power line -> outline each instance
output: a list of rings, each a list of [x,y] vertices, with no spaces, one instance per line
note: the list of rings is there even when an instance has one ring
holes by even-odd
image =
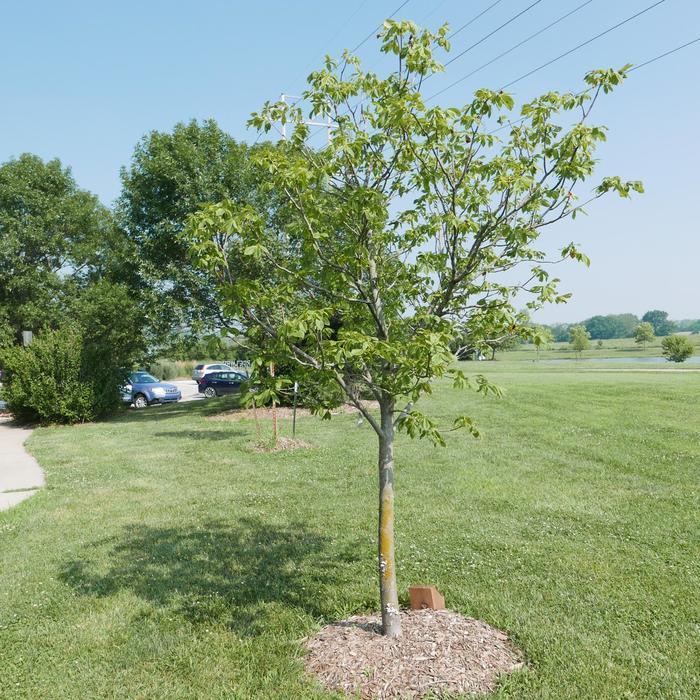
[[[497,0],[487,7],[481,12],[461,26],[456,30],[449,35],[448,39],[452,38],[469,26],[494,7],[499,4],[503,0]]]
[[[700,36],[699,38],[694,39],[657,56],[642,63],[634,66],[627,72],[631,72],[630,73],[644,67],[661,59],[685,48],[693,44],[700,42]]]
[[[332,37],[337,37],[347,23],[356,16],[362,7],[366,4],[367,0],[363,0],[353,13],[348,18],[337,32]],[[350,53],[353,53],[371,38],[376,32],[380,30],[384,23],[382,23],[363,39]],[[410,0],[406,0],[400,4],[389,17],[389,19],[393,18]],[[253,145],[256,145],[262,137],[263,133],[259,132],[257,137]]]
[[[327,44],[331,44],[342,32],[368,2],[368,0],[361,0],[361,1],[353,12],[342,22],[340,26],[334,34],[330,38],[326,40]],[[305,71],[305,75],[309,70],[309,68],[313,68],[314,65],[313,60],[306,65],[308,66]]]
[[[694,39],[669,50],[643,62],[634,66],[627,71],[629,73],[638,70],[675,53],[687,47],[700,42],[700,36]],[[507,128],[515,126],[527,120],[528,117],[523,117],[517,120],[501,126],[489,132],[490,135]],[[591,90],[593,88],[588,88],[584,90],[577,94],[580,95]]]
[[[515,50],[561,22],[570,16],[593,2],[593,0],[587,0],[578,6],[516,44],[487,62],[463,76],[446,87],[440,90],[424,100],[429,101],[449,90],[459,84],[488,66],[494,63]]]
[[[382,27],[384,23],[381,23],[371,32],[356,46],[349,52],[353,54],[379,31]],[[397,8],[387,19],[392,19],[410,0],[406,0],[397,7]]]
[[[504,90],[509,87],[534,74],[585,46],[617,29],[663,3],[666,0],[658,0],[658,1],[629,17],[623,20],[594,36],[532,70],[505,84],[499,89]]]
[[[537,0],[499,26],[470,46],[465,49],[445,63],[445,67],[446,67],[463,56],[474,48],[482,43],[502,29],[504,28],[524,14],[534,7],[539,4],[542,0]]]

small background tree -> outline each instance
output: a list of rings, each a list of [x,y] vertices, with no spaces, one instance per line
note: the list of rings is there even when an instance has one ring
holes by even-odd
[[[634,338],[636,344],[641,344],[644,350],[648,342],[653,342],[655,337],[654,333],[654,329],[651,323],[645,321],[638,324],[634,330]]]
[[[665,337],[662,341],[662,351],[664,356],[670,361],[681,363],[693,355],[694,347],[690,340],[684,336],[674,335]]]
[[[512,302],[518,293],[527,295],[529,311],[549,302],[566,302],[544,263],[549,258],[536,242],[544,227],[581,211],[574,190],[593,173],[595,145],[606,137],[604,128],[587,122],[596,97],[623,82],[624,70],[598,70],[585,76],[587,89],[578,94],[550,92],[521,106],[522,120],[506,130],[504,142],[493,134],[515,104],[511,95],[482,88],[464,107],[427,106],[421,94],[422,81],[441,68],[432,51],[449,49],[447,25],[432,34],[411,23],[387,21],[381,33],[382,51],[395,59],[395,70],[384,78],[362,69],[357,58],[346,53],[340,62],[328,58],[323,68],[312,73],[300,104],[268,103],[250,122],[266,132],[276,123],[286,123],[290,141],[260,150],[259,158],[271,181],[271,192],[281,198],[288,223],[276,228],[267,207],[243,206],[230,200],[208,206],[193,217],[188,236],[195,261],[214,280],[223,310],[247,332],[263,338],[261,362],[296,362],[325,384],[339,387],[377,435],[379,491],[378,564],[383,631],[392,637],[401,633],[394,549],[394,444],[397,430],[444,445],[444,430],[465,429],[478,436],[472,417],[459,415],[446,427],[417,408],[437,378],[448,378],[456,387],[473,387],[484,394],[497,391],[483,375],[469,378],[453,366],[452,344],[461,335],[472,336],[475,347],[484,339],[483,328],[516,334],[520,323]],[[332,141],[320,151],[307,146],[309,116],[320,121],[331,118]],[[607,176],[593,188],[592,199],[612,190],[625,197],[642,185]],[[555,259],[587,260],[575,245],[569,243]],[[573,126],[562,128],[562,119],[575,114]],[[365,401],[367,395],[377,402],[378,412]]]
[[[571,347],[576,354],[580,358],[583,351],[589,348],[590,344],[589,339],[589,334],[585,327],[581,325],[577,325],[570,328],[569,332],[570,336],[569,342]]]

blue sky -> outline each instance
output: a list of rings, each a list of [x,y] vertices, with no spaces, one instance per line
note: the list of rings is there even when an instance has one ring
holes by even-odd
[[[324,56],[355,46],[400,5],[399,0],[330,0],[237,2],[164,0],[105,2],[74,0],[14,3],[0,2],[0,162],[28,151],[69,164],[78,182],[109,204],[119,195],[119,168],[128,163],[138,138],[150,130],[169,130],[177,121],[213,117],[237,139],[256,139],[244,125],[251,111],[283,92],[298,94],[308,73]],[[579,320],[596,313],[644,312],[650,307],[667,309],[673,318],[700,317],[700,228],[695,208],[698,197],[700,94],[697,88],[700,43],[633,73],[623,88],[600,103],[593,120],[610,126],[609,141],[600,151],[599,172],[643,180],[648,193],[629,202],[610,198],[595,205],[586,216],[547,232],[551,245],[572,239],[580,243],[593,260],[590,270],[566,263],[557,272],[574,297],[566,307],[551,307],[537,316],[542,321]],[[639,18],[511,87],[512,94],[523,100],[549,89],[579,89],[581,76],[590,68],[641,62],[700,36],[700,4],[694,0],[668,0]],[[499,87],[651,4],[654,0],[595,0],[553,28],[440,96],[442,104],[462,104],[478,86]],[[583,0],[542,0],[523,15],[454,62],[444,76],[434,78],[426,89],[428,95],[471,71],[580,4]],[[455,29],[492,4],[493,0],[410,0],[397,16],[433,26],[448,20]],[[528,6],[534,0],[503,0],[454,38],[452,55],[470,46]],[[383,66],[372,39],[357,52],[370,65]]]

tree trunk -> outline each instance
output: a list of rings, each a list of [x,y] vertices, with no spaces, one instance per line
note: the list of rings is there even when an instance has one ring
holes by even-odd
[[[401,627],[396,579],[394,540],[394,503],[393,452],[394,434],[393,417],[394,401],[380,402],[382,436],[379,437],[379,520],[378,555],[381,609],[383,633],[390,637],[400,636]]]

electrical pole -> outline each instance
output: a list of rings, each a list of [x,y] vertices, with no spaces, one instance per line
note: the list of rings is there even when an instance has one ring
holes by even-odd
[[[327,144],[331,142],[333,126],[330,115],[328,115],[326,122],[322,122],[310,120],[304,120],[302,123],[309,126],[314,126],[326,128],[327,132]],[[279,96],[282,103],[287,104],[287,98],[294,100],[296,101],[291,104],[296,104],[302,97],[283,93]],[[287,138],[286,125],[284,122],[281,126],[281,131],[282,137],[285,141]]]

